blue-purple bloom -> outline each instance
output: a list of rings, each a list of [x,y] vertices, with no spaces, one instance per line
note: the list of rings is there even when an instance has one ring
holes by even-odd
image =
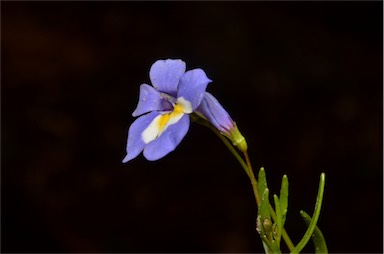
[[[142,151],[145,158],[149,160],[157,160],[163,157],[172,151],[177,147],[188,131],[190,123],[189,114],[196,110],[202,101],[205,93],[206,87],[211,81],[202,69],[195,69],[186,71],[186,64],[181,60],[176,60],[169,59],[165,60],[158,60],[150,68],[149,74],[152,86],[143,83],[140,87],[139,101],[137,107],[132,114],[132,116],[141,116],[132,123],[129,129],[127,145],[126,150],[127,154],[123,160],[124,163],[138,156]]]

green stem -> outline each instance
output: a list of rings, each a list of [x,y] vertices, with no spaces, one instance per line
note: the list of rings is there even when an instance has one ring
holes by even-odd
[[[196,115],[194,119],[197,123],[207,127],[215,133],[219,137],[234,156],[238,161],[250,179],[258,208],[260,205],[260,196],[257,185],[257,181],[254,175],[251,163],[247,152],[244,152],[244,156],[247,162],[245,162],[237,151],[227,138],[222,135],[217,129],[204,119]],[[282,236],[287,246],[292,253],[295,247],[288,235],[285,229],[283,227],[282,232]],[[276,221],[276,215],[271,205],[270,206],[270,212],[273,220]]]
[[[251,164],[248,153],[246,150],[244,153],[243,153],[246,160],[247,166],[248,166],[248,170],[249,174],[248,173],[249,178],[250,178],[254,193],[258,207],[260,206],[261,202],[261,198],[259,192],[256,178],[255,178]]]
[[[199,117],[196,121],[197,123],[207,127],[215,133],[223,142],[230,151],[238,161],[243,168],[247,175],[249,176],[247,164],[244,161],[240,155],[237,151],[229,141],[229,140],[222,135],[217,129],[208,122],[200,118]]]

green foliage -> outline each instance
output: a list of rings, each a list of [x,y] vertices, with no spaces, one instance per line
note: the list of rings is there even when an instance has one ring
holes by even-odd
[[[265,171],[263,167],[261,167],[258,174],[258,183],[259,193],[263,194],[265,190],[266,189],[268,188],[267,184],[266,175]]]
[[[269,210],[269,192],[268,188],[266,188],[263,193],[260,206],[258,210],[257,227],[258,232],[262,235],[266,235],[269,241],[273,240],[272,239],[272,225],[271,216]]]
[[[313,216],[308,228],[300,242],[299,242],[295,248],[291,253],[299,253],[305,246],[311,237],[316,227],[316,224],[320,214],[321,206],[323,198],[325,182],[325,173],[322,173],[320,179],[319,187]]]
[[[281,208],[280,201],[277,195],[273,195],[274,199],[276,214],[276,221],[274,225],[275,226],[274,235],[275,241],[273,242],[279,249],[280,247],[280,243],[283,226],[282,221],[282,212]]]
[[[314,244],[315,248],[315,253],[320,254],[324,254],[328,253],[328,249],[326,244],[325,239],[320,229],[316,226],[314,231],[312,235],[312,240]],[[308,227],[310,224],[312,219],[311,218],[306,212],[302,211],[299,212],[307,225]]]
[[[235,148],[235,144],[229,142],[230,138],[217,130],[209,122],[197,115],[192,114],[194,121],[211,129],[223,142],[238,161],[251,181],[258,209],[256,222],[257,224],[256,229],[260,236],[264,249],[266,253],[281,253],[280,245],[282,237],[291,253],[299,253],[306,245],[311,237],[314,243],[316,253],[326,253],[328,252],[324,237],[320,230],[316,225],[320,212],[324,192],[325,180],[325,174],[321,173],[319,188],[314,211],[312,218],[303,211],[300,212],[308,227],[301,241],[295,246],[289,237],[284,227],[287,218],[288,206],[288,191],[289,183],[286,174],[282,178],[280,192],[280,196],[273,195],[275,210],[271,205],[269,199],[269,191],[265,171],[262,167],[258,173],[258,178],[256,182],[248,154],[246,149],[240,149],[245,158],[245,162]]]
[[[266,253],[281,253],[279,247],[276,243],[274,237],[274,228],[272,223],[270,211],[269,194],[269,189],[265,187],[262,197],[260,206],[258,211],[257,224],[257,230],[259,233],[264,244],[263,245],[265,249]]]
[[[280,197],[273,195],[275,210],[270,206],[269,197],[269,191],[267,183],[266,174],[264,168],[261,168],[258,174],[258,189],[260,193],[262,193],[261,203],[258,210],[257,225],[257,229],[263,242],[266,253],[281,253],[280,244],[284,231],[284,227],[287,216],[288,206],[288,178],[285,174],[282,179],[280,193]],[[292,246],[291,253],[299,253],[306,245],[311,237],[314,243],[316,253],[328,253],[327,247],[323,235],[320,230],[316,225],[320,212],[323,198],[325,182],[325,174],[322,172],[320,179],[318,194],[316,200],[315,211],[314,209],[313,219],[303,211],[300,212],[308,227],[303,237],[296,247]]]
[[[289,184],[288,182],[288,178],[285,174],[282,179],[280,194],[280,198],[279,196],[280,202],[280,206],[282,214],[282,227],[284,227],[285,222],[288,209],[288,188]]]

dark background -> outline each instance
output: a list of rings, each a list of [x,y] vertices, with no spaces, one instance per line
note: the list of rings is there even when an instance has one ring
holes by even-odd
[[[326,238],[330,252],[383,252],[382,94],[383,74],[382,2],[94,2],[5,2],[1,1],[1,75],[1,244],[3,252],[264,252],[255,229],[256,208],[249,181],[238,163],[216,136],[207,129],[193,124],[188,134],[174,152],[157,162],[147,162],[142,155],[125,165],[120,162],[124,156],[128,128],[134,119],[131,115],[136,106],[140,84],[149,82],[148,70],[157,59],[180,58],[187,62],[187,69],[202,67],[213,81],[207,89],[217,97],[235,120],[248,141],[250,155],[255,169],[265,166],[271,192],[278,193],[282,174],[287,174],[290,181],[290,201],[286,228],[296,244],[305,232],[305,225],[299,214],[300,208],[312,215],[320,173],[325,171],[327,178],[324,203],[318,224]],[[304,250],[311,253],[314,249],[311,244]]]

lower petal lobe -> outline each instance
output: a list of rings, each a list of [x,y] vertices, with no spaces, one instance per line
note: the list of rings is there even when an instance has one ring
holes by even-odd
[[[171,125],[156,139],[149,143],[145,146],[143,154],[144,154],[145,158],[151,161],[157,160],[165,156],[176,148],[184,137],[188,131],[190,123],[189,115],[184,114],[182,118],[176,123]]]
[[[147,114],[140,117],[133,122],[129,129],[127,145],[126,150],[127,154],[125,158],[123,159],[123,163],[127,162],[138,156],[143,150],[145,146],[145,144],[143,140],[142,139],[142,133],[149,125],[153,120],[156,117],[161,113],[154,111],[152,112]]]

